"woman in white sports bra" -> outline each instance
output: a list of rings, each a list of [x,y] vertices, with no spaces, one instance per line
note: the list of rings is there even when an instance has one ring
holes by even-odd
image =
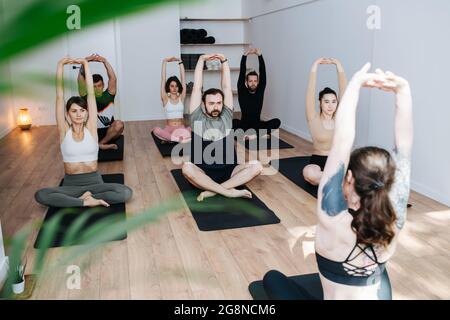
[[[125,185],[113,183],[104,183],[101,176],[97,171],[98,146],[97,125],[97,109],[92,76],[87,60],[81,59],[64,58],[58,62],[57,79],[56,117],[60,140],[61,151],[64,163],[65,173],[63,185],[59,187],[42,189],[35,193],[35,199],[43,205],[57,207],[86,207],[103,206],[107,207],[111,204],[126,202],[132,195],[132,190]],[[64,99],[63,76],[65,64],[83,64],[86,76],[87,101],[80,97],[72,97],[68,100],[64,111]]]
[[[167,125],[163,128],[158,127],[154,128],[153,133],[164,142],[189,142],[191,138],[191,128],[184,125],[184,102],[186,94],[185,70],[182,61],[175,57],[163,59],[162,70],[161,93],[161,98],[166,113]],[[178,62],[180,66],[181,83],[177,77],[173,76],[166,80],[166,67],[168,62]]]

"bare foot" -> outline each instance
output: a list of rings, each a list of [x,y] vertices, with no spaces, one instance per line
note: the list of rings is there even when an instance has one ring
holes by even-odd
[[[245,189],[241,190],[235,189],[230,189],[230,196],[228,197],[235,198],[246,198],[251,199],[252,197],[252,196],[251,192]]]
[[[119,147],[115,144],[99,144],[99,148],[102,150],[117,150],[118,148]]]
[[[191,141],[191,137],[189,137],[185,138],[181,136],[182,137],[180,137],[178,142],[181,143],[187,143]]]
[[[207,198],[213,197],[213,196],[217,195],[216,193],[209,191],[203,191],[203,193],[202,191],[198,197],[197,196],[197,201],[201,202],[202,201]]]
[[[85,200],[87,198],[92,196],[92,193],[90,191],[86,191],[84,194],[79,197],[79,199]]]
[[[91,196],[85,199],[84,200],[83,205],[86,207],[93,207],[100,206],[109,207],[110,205],[106,202],[105,201],[100,199],[96,199]]]
[[[255,135],[244,135],[244,140],[249,140],[249,141],[257,139],[257,136]]]

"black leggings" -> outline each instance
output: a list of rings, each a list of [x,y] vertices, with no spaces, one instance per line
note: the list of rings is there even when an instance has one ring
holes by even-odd
[[[258,136],[259,132],[257,131],[261,129],[269,131],[267,133],[267,134],[271,134],[271,130],[275,130],[279,128],[281,124],[280,120],[276,118],[277,119],[272,119],[268,121],[261,121],[253,122],[255,121],[250,122],[245,120],[233,119],[233,128],[234,130],[238,129],[242,129],[245,131],[249,129],[255,129]]]
[[[272,270],[265,274],[263,281],[264,288],[267,295],[270,300],[323,300],[323,292],[319,274],[317,273],[304,275],[297,277],[296,281],[294,281],[278,271]],[[386,270],[385,269],[381,279],[381,284],[378,293],[378,298],[381,300],[392,300],[392,292],[389,278]]]

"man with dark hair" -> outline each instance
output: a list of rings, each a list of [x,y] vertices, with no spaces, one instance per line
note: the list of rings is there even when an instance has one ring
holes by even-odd
[[[98,129],[99,148],[103,150],[110,149],[116,149],[119,147],[115,144],[111,143],[123,133],[124,125],[122,121],[114,119],[114,110],[113,106],[116,93],[117,83],[117,79],[113,69],[109,62],[103,57],[97,54],[93,54],[85,59],[89,62],[98,62],[103,63],[107,71],[108,79],[108,85],[107,90],[104,91],[104,84],[103,77],[98,74],[93,74],[94,87],[98,113],[98,119],[97,123]],[[81,97],[86,97],[86,83],[83,66],[80,70],[78,77],[78,89]]]
[[[204,191],[196,199],[201,202],[205,198],[220,194],[226,197],[242,197],[251,198],[252,194],[247,190],[238,190],[237,187],[245,184],[260,174],[262,170],[262,165],[258,160],[244,164],[237,164],[237,157],[234,145],[234,134],[232,134],[233,104],[233,95],[231,85],[230,67],[224,55],[219,54],[201,56],[195,69],[194,84],[190,102],[190,119],[194,137],[191,141],[191,161],[184,163],[182,170],[183,174],[192,185]],[[202,94],[203,74],[204,65],[206,61],[219,59],[222,64],[222,89],[209,89]]]
[[[268,130],[267,133],[280,127],[281,123],[279,119],[274,119],[267,121],[261,121],[260,117],[263,105],[264,95],[266,84],[266,72],[265,63],[260,49],[253,48],[245,52],[241,60],[240,73],[238,81],[238,95],[241,112],[241,120],[235,119],[233,121],[233,129],[242,129],[245,131],[249,129],[255,129],[257,134],[259,129],[263,129]],[[258,55],[259,65],[259,76],[254,70],[246,75],[247,56],[253,54]]]

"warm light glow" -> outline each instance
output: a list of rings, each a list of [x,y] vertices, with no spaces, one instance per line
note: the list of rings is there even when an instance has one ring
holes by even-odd
[[[21,108],[23,109],[20,109],[18,117],[18,125],[21,129],[25,130],[30,129],[31,125],[31,118],[29,112],[30,111],[26,108]]]

